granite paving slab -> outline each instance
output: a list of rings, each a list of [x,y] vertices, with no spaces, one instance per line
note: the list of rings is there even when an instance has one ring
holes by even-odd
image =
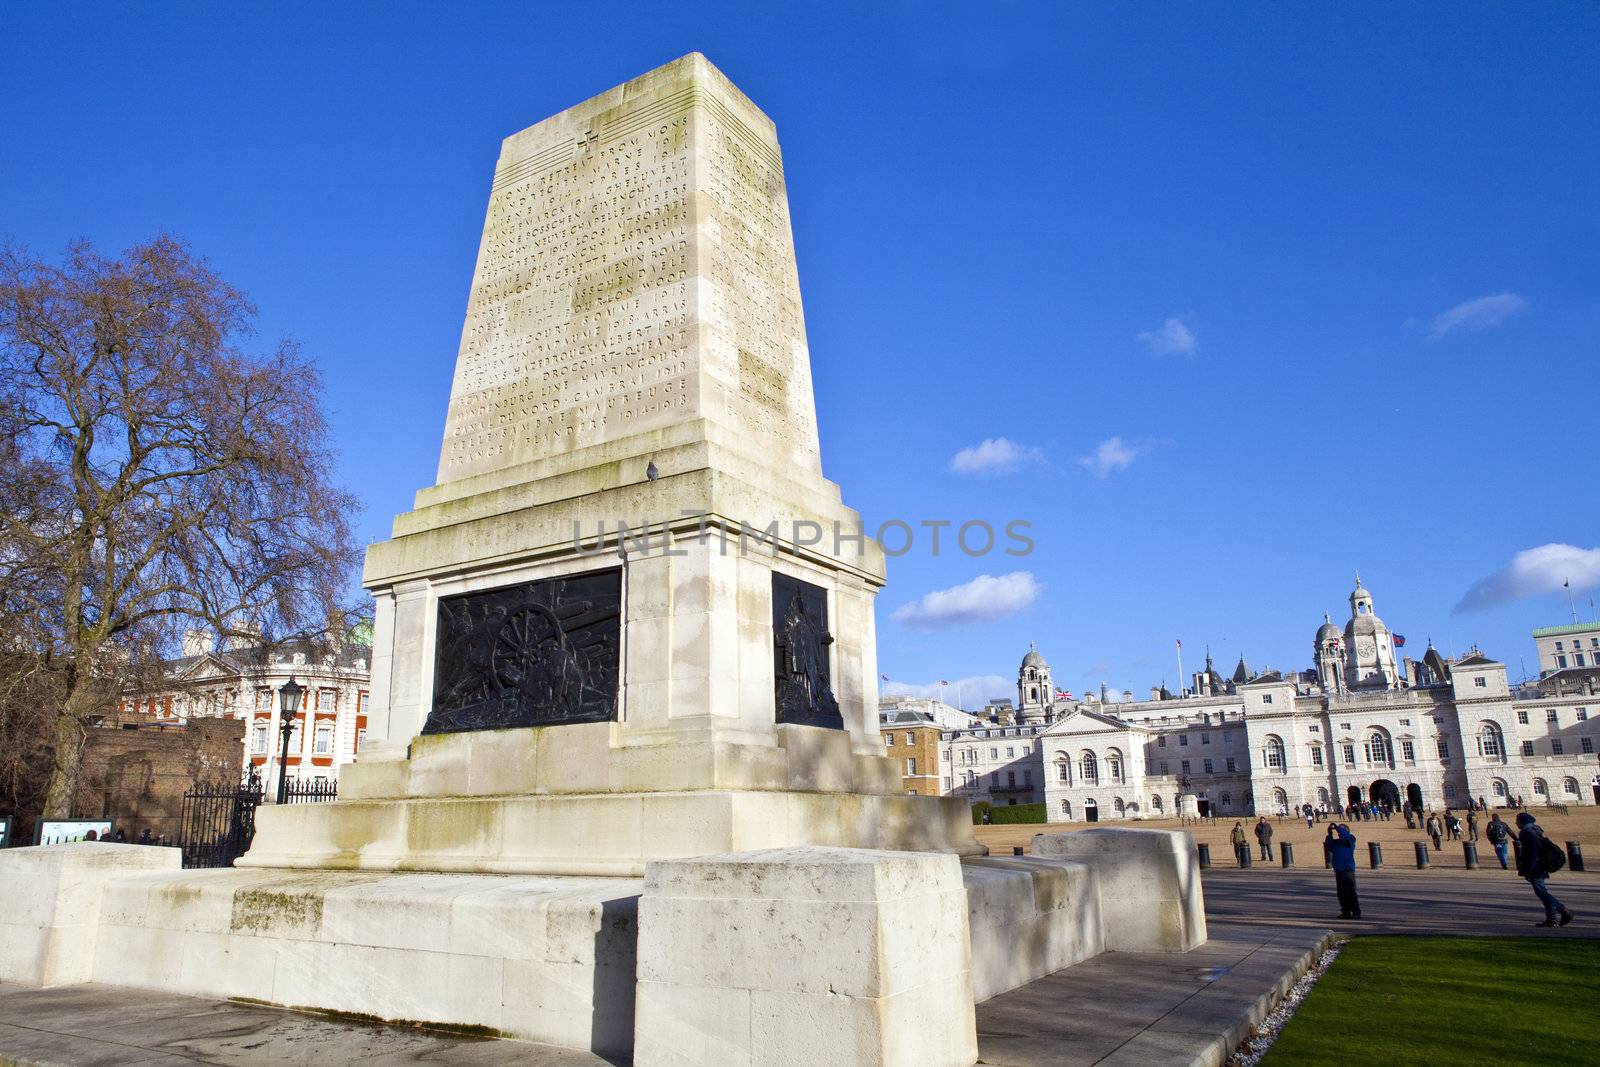
[[[608,1062],[588,1052],[513,1040],[501,1040],[440,1031],[363,1022],[266,1006],[97,985],[86,985],[42,990],[0,983],[0,1067],[123,1067],[173,1067],[211,1064],[238,1067],[271,1064],[359,1064],[365,1067],[435,1064],[487,1067],[515,1064],[533,1067],[597,1067]]]
[[[1108,952],[993,998],[977,1007],[979,1063],[1001,1067],[1132,1067],[1159,1064],[1163,1067],[1216,1067],[1224,1062],[1254,1024],[1260,1021],[1333,938],[1328,929],[1211,923],[1209,942],[1185,954]]]

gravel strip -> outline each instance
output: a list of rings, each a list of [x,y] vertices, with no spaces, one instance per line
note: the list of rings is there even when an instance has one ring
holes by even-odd
[[[1301,1003],[1342,950],[1346,942],[1341,941],[1326,950],[1296,982],[1282,1000],[1264,1020],[1253,1028],[1250,1035],[1228,1061],[1228,1067],[1256,1067]]]

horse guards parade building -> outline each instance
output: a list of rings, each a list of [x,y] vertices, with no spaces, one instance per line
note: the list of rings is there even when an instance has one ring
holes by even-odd
[[[1322,809],[1369,803],[1436,809],[1467,806],[1469,799],[1492,806],[1600,804],[1600,765],[1596,751],[1600,714],[1600,621],[1535,629],[1540,678],[1512,687],[1505,666],[1475,648],[1451,660],[1430,645],[1421,660],[1396,659],[1396,638],[1376,614],[1371,593],[1357,580],[1343,630],[1326,617],[1313,638],[1314,669],[1286,675],[1274,670],[1252,671],[1242,657],[1229,679],[1218,674],[1209,657],[1180,696],[1158,686],[1147,700],[1074,697],[1055,688],[1047,660],[1031,647],[1019,667],[1015,707],[1009,699],[991,701],[981,715],[969,715],[935,701],[885,697],[879,711],[887,751],[904,759],[908,792],[956,795],[995,806],[1044,803],[1049,821],[1282,814],[1308,805]]]

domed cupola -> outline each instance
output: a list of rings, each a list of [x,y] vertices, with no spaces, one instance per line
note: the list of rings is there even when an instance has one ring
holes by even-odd
[[[1372,595],[1362,584],[1358,573],[1355,588],[1350,595],[1351,617],[1344,630],[1345,682],[1349,688],[1399,688],[1391,636],[1387,628],[1375,613]]]
[[[1050,667],[1044,658],[1030,642],[1030,649],[1021,662],[1018,679],[1018,721],[1023,724],[1048,721],[1050,707],[1054,697]]]

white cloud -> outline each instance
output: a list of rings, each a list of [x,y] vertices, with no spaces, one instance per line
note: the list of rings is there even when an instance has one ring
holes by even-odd
[[[887,696],[907,696],[940,700],[946,703],[969,710],[979,710],[988,700],[998,697],[1009,697],[1015,701],[1016,680],[996,675],[979,675],[960,678],[948,678],[948,686],[941,686],[938,680],[926,683],[884,682],[881,686],[881,694]]]
[[[1563,543],[1552,543],[1517,552],[1506,566],[1473,583],[1454,608],[1455,613],[1482,610],[1518,599],[1563,591],[1563,583],[1570,581],[1573,591],[1600,586],[1600,548],[1585,549]]]
[[[1142,331],[1136,335],[1136,340],[1145,343],[1156,355],[1189,355],[1197,350],[1198,340],[1193,330],[1178,318],[1168,318],[1159,329]]]
[[[1518,294],[1504,292],[1481,297],[1461,303],[1436,316],[1433,320],[1430,332],[1432,338],[1437,339],[1458,331],[1477,331],[1495,327],[1527,308],[1527,301]]]
[[[895,610],[891,617],[912,626],[931,628],[994,620],[1021,612],[1036,602],[1042,594],[1043,586],[1028,571],[1017,571],[998,577],[982,575],[964,584],[932,592]]]
[[[1101,442],[1092,455],[1081,457],[1078,462],[1097,477],[1104,479],[1114,473],[1128,468],[1136,459],[1149,451],[1149,445],[1138,442],[1124,442],[1120,436],[1114,436]]]
[[[950,469],[957,473],[979,473],[1010,470],[1024,463],[1042,459],[1042,452],[1038,448],[1013,442],[1003,437],[984,440],[976,445],[965,448],[956,453],[950,462]]]

